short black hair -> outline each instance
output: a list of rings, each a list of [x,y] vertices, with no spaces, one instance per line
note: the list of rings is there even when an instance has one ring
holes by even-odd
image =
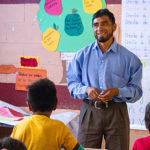
[[[9,137],[5,137],[1,139],[0,140],[0,149],[5,148],[9,150],[27,150],[26,146],[20,141],[16,139]]]
[[[101,17],[105,15],[109,17],[109,18],[113,25],[114,23],[115,25],[115,18],[113,13],[112,13],[107,9],[101,9],[97,11],[93,16],[92,20],[92,24],[93,26],[93,22],[95,18]]]
[[[33,112],[40,111],[42,112],[47,111],[51,111],[55,109],[57,104],[56,88],[54,83],[48,79],[46,77],[45,79],[41,79],[37,80],[29,85],[27,87],[27,100],[28,102],[31,106]]]
[[[144,117],[146,127],[150,132],[150,101],[146,106],[145,115],[145,119]]]

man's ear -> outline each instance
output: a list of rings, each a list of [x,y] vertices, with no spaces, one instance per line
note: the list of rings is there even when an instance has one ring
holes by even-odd
[[[115,32],[117,27],[117,24],[115,22],[113,25],[113,32]]]

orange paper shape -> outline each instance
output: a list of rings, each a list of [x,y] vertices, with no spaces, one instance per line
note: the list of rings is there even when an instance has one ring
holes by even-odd
[[[17,70],[14,66],[15,65],[0,65],[0,73],[8,74],[12,73],[16,73],[16,69]]]
[[[39,57],[33,56],[20,56],[20,61],[19,59],[20,64],[19,62],[19,68],[24,68],[37,69],[39,68]]]
[[[17,69],[16,80],[16,90],[21,90],[26,91],[26,86],[30,84],[30,83],[34,81],[42,78],[46,78],[47,75],[46,70],[40,69],[31,69],[19,68]]]

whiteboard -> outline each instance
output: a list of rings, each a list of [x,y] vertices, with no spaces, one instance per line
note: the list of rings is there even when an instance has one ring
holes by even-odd
[[[122,0],[122,45],[126,47],[140,58],[143,64],[143,74],[142,83],[143,95],[141,99],[135,103],[131,104],[128,104],[128,109],[130,121],[130,127],[133,129],[141,129],[146,130],[145,126],[144,117],[146,104],[150,101],[150,29],[149,31],[150,23],[150,0]]]

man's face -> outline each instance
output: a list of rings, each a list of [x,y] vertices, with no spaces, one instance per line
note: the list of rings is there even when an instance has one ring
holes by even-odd
[[[111,37],[112,39],[113,33],[116,29],[116,24],[112,24],[112,23],[109,18],[109,17],[105,15],[94,19],[93,22],[93,29],[95,38],[100,42],[105,42],[109,40]]]

